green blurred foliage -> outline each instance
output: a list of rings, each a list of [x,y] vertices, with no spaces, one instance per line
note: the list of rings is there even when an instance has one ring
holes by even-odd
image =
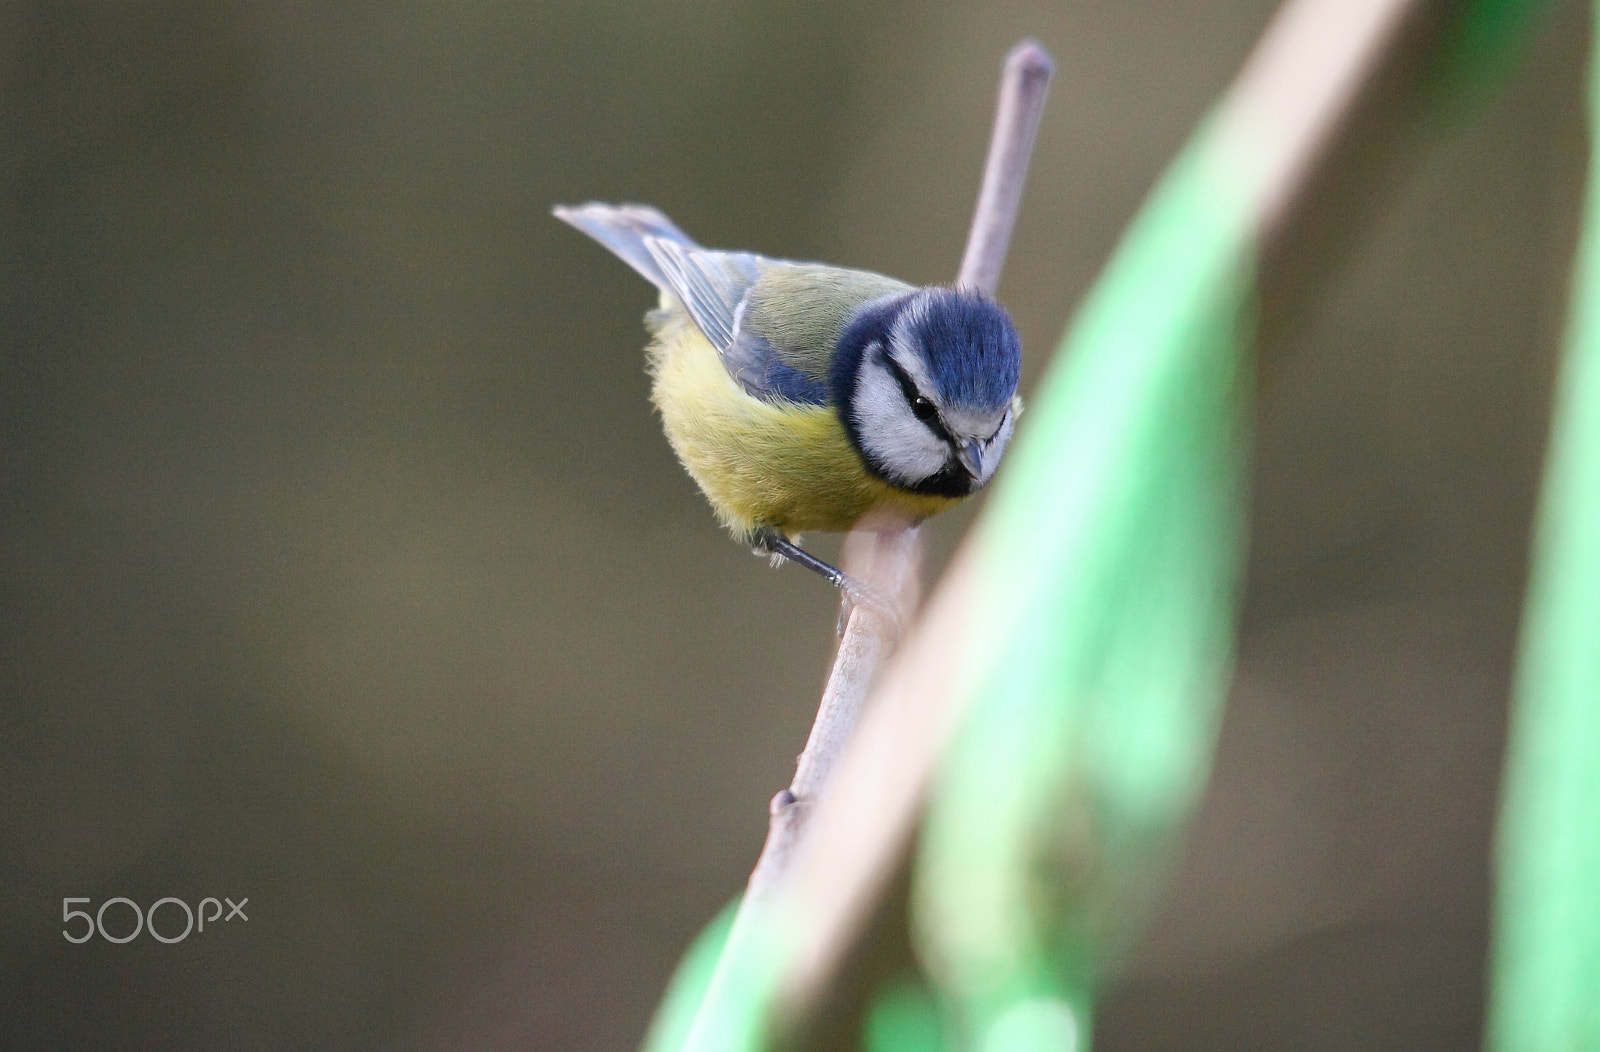
[[[1571,291],[1570,319],[1555,406],[1520,647],[1498,836],[1494,971],[1486,1044],[1496,1052],[1600,1049],[1600,821],[1600,661],[1595,660],[1600,634],[1600,419],[1600,167],[1600,72],[1590,67],[1588,98],[1592,142],[1586,210]]]

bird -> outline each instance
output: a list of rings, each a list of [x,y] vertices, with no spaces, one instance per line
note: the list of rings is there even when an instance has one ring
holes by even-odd
[[[916,523],[960,503],[991,481],[1020,415],[1021,338],[1004,307],[975,288],[913,285],[874,272],[700,247],[659,210],[647,205],[590,203],[555,207],[552,214],[601,244],[659,289],[658,307],[646,313],[651,396],[672,449],[734,538],[778,563],[786,558],[821,575],[854,602],[888,606],[865,585],[800,547],[803,531],[847,531],[870,512],[889,511]]]

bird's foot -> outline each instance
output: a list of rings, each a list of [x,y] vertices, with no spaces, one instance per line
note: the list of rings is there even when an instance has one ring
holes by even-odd
[[[858,606],[874,613],[885,621],[893,634],[898,635],[901,623],[899,603],[884,591],[825,562],[799,547],[795,541],[770,528],[763,528],[752,537],[752,552],[770,556],[775,567],[787,559],[816,573],[840,590],[842,598],[837,630],[841,636],[852,612]]]
[[[872,612],[885,622],[892,636],[899,637],[901,625],[901,604],[885,591],[851,575],[842,574],[837,586],[841,593],[841,602],[836,631],[839,636],[843,636],[851,616],[857,607]]]

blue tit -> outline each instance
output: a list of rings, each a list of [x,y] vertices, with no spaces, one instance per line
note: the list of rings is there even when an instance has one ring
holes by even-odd
[[[875,273],[701,248],[654,207],[593,203],[554,209],[554,215],[595,239],[660,289],[659,307],[645,316],[653,341],[646,352],[653,396],[671,446],[724,525],[752,548],[805,565],[848,592],[853,581],[797,546],[802,530],[847,530],[870,511],[891,510],[916,521],[949,508],[987,484],[1002,457],[1021,407],[1017,394],[1022,346],[1004,308],[973,289],[913,286]]]

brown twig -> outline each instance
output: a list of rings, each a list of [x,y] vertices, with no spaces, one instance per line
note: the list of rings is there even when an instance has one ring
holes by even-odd
[[[1036,134],[1053,71],[1053,60],[1040,43],[1029,37],[1012,48],[1003,66],[998,106],[983,179],[957,283],[993,295],[998,286],[1020,202]]]
[[[796,773],[789,788],[779,792],[772,801],[768,838],[747,886],[746,898],[760,899],[780,884],[811,807],[823,789],[853,733],[876,669],[895,643],[897,628],[885,614],[863,606],[842,611],[847,618],[810,735],[797,763]],[[920,550],[915,524],[881,519],[856,527],[847,538],[842,561],[848,572],[885,595],[895,597],[901,610],[914,609],[915,597],[906,593],[915,587]]]
[[[790,874],[790,864],[814,806],[830,783],[835,765],[853,736],[863,704],[881,661],[893,648],[898,632],[896,620],[863,605],[850,608],[813,728],[798,762],[793,783],[773,798],[768,835],[684,1048],[700,1048],[710,1015],[716,1011],[729,978],[724,968],[743,957],[738,948]],[[1003,67],[998,108],[980,193],[957,283],[992,295],[998,286],[1053,68],[1051,57],[1039,43],[1028,38],[1012,48]],[[857,525],[846,539],[843,568],[884,595],[897,598],[902,612],[914,609],[920,547],[915,523],[879,519]]]
[[[781,880],[811,805],[827,783],[837,759],[852,736],[863,703],[880,662],[894,645],[896,629],[889,619],[863,606],[850,609],[816,720],[791,787],[774,798],[768,840],[748,885],[747,896],[764,896]],[[1050,57],[1039,43],[1028,38],[1011,49],[1003,68],[997,113],[983,180],[958,283],[993,295],[1001,273],[1053,67]],[[914,608],[906,593],[914,591],[919,548],[915,524],[878,519],[858,525],[846,541],[844,568],[882,593],[899,599],[902,611]]]

